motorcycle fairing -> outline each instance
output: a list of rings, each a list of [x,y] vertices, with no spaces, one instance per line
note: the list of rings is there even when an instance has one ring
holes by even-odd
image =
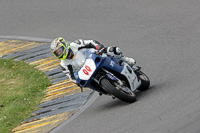
[[[119,60],[115,58],[111,57],[101,57],[93,53],[92,53],[88,50],[86,50],[87,55],[86,56],[86,60],[83,67],[79,70],[74,73],[74,76],[77,77],[76,79],[80,86],[84,87],[88,87],[93,89],[97,91],[105,94],[106,92],[97,86],[94,85],[94,81],[90,78],[94,77],[101,68],[104,68],[108,70],[112,70],[112,72],[121,74],[122,75],[127,78],[128,81],[132,91],[134,91],[138,88],[141,83],[141,81],[138,81],[137,77],[133,71],[129,66],[128,64],[124,62],[124,63],[120,65],[118,62],[119,62]],[[107,77],[112,79],[112,77],[107,75]],[[87,70],[86,66],[87,66],[89,70]],[[135,83],[135,87],[134,85]]]
[[[96,67],[95,62],[91,59],[86,59],[86,60],[83,66],[79,71],[78,74],[80,79],[83,80],[88,80],[93,74],[96,69]]]
[[[124,65],[123,69],[121,73],[121,74],[126,76],[128,81],[129,81],[130,85],[132,91],[134,91],[141,85],[141,81],[139,80],[138,79],[136,75],[127,63],[123,63]]]

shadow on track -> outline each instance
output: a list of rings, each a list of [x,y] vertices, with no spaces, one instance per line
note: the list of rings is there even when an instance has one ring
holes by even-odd
[[[104,102],[100,104],[102,105],[98,104],[98,106],[96,106],[95,110],[99,112],[104,112],[112,110],[114,110],[130,106],[134,106],[134,103],[136,107],[137,106],[137,102],[138,102],[144,98],[147,97],[153,97],[156,92],[161,93],[162,93],[163,89],[164,88],[170,84],[168,83],[164,82],[166,83],[162,83],[150,86],[150,88],[148,90],[144,91],[136,91],[136,94],[137,98],[136,102],[132,103],[127,103],[116,98],[114,99],[113,100],[111,96],[108,96],[104,95],[97,98],[101,99],[99,98],[103,99],[102,98],[107,100],[107,102]]]
[[[136,93],[135,93],[137,97],[136,103],[139,99],[141,99],[146,96],[149,96],[157,91],[159,91],[159,92],[164,88],[165,88],[168,83],[159,83],[161,84],[151,85],[148,90],[144,91],[136,91]]]

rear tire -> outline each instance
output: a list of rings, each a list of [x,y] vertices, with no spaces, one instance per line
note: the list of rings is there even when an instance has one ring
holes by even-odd
[[[111,94],[117,98],[121,100],[126,102],[131,103],[136,101],[136,97],[134,93],[133,92],[129,94],[126,94],[126,93],[119,90],[107,79],[102,79],[101,82],[101,84],[106,91],[110,94]]]
[[[145,91],[149,88],[150,84],[150,81],[148,77],[141,71],[140,71],[136,72],[136,73],[138,77],[141,81],[141,86],[137,89],[141,91]]]

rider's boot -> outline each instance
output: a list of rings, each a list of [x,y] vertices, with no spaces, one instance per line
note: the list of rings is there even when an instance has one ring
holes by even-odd
[[[135,59],[123,56],[123,55],[119,47],[113,46],[109,47],[107,47],[106,50],[107,55],[117,58],[125,62],[131,66],[131,67],[136,64],[136,63]]]
[[[136,72],[140,71],[141,67],[139,66],[134,65],[133,64],[132,69]]]
[[[128,64],[132,67],[136,64],[136,60],[135,59],[123,56],[122,58],[121,56],[121,60],[122,60]]]

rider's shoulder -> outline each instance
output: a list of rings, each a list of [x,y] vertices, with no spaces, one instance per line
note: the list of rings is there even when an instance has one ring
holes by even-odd
[[[64,59],[66,60],[61,60],[60,63],[61,66],[65,66],[69,64],[70,62],[70,60]]]
[[[81,46],[81,44],[78,44],[74,42],[71,42],[70,45],[70,47],[74,47],[77,48]]]
[[[78,39],[73,42],[74,43],[79,45],[83,45],[84,44],[84,40],[82,39]]]

